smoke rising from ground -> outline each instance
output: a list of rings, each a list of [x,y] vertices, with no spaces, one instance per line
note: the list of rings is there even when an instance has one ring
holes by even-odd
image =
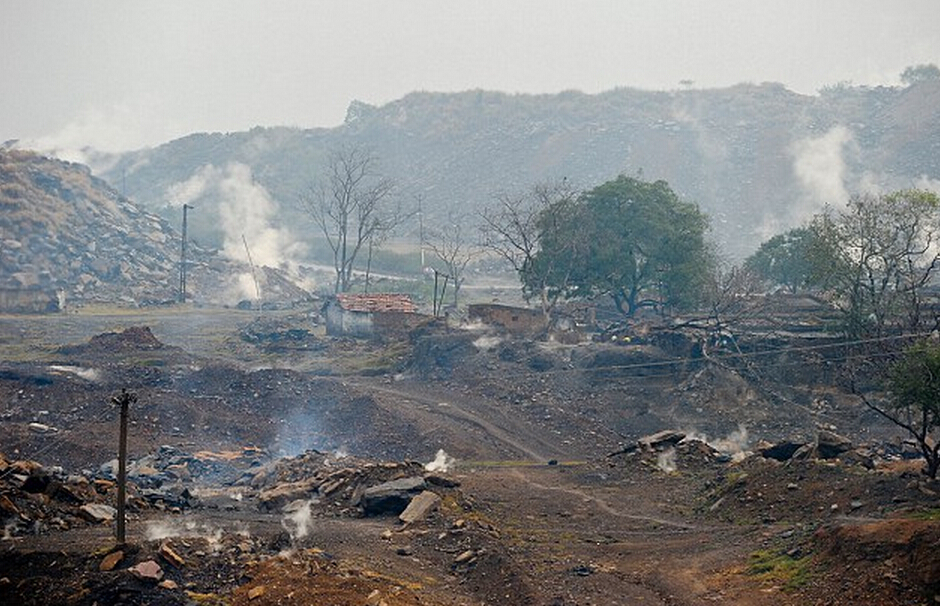
[[[435,459],[425,465],[425,470],[431,472],[442,472],[446,473],[456,462],[454,458],[449,456],[443,449],[439,449],[436,454]]]
[[[278,225],[277,218],[280,208],[264,187],[255,181],[250,167],[243,163],[232,162],[221,168],[211,165],[204,165],[188,179],[169,186],[166,196],[175,205],[187,204],[199,208],[201,212],[212,212],[212,206],[216,204],[219,226],[223,234],[221,252],[227,258],[248,264],[249,260],[257,267],[266,266],[292,271],[307,249],[287,227]],[[240,298],[254,299],[258,296],[253,276],[248,272],[234,277],[233,286]],[[263,280],[263,272],[258,272],[259,281]]]
[[[848,202],[849,194],[846,186],[847,180],[847,167],[843,152],[855,141],[852,132],[844,126],[838,125],[833,127],[820,137],[802,139],[792,144],[790,150],[793,156],[793,169],[806,194],[805,198],[792,208],[794,223],[800,223],[807,219],[827,205],[840,208]]]
[[[314,498],[310,500],[300,500],[294,501],[285,506],[283,510],[284,516],[281,521],[281,525],[288,533],[292,542],[303,538],[307,536],[312,528],[312,505],[317,502]]]
[[[729,456],[735,461],[743,460],[748,454],[749,433],[746,427],[739,425],[739,427],[726,436],[715,439],[709,439],[706,435],[691,431],[686,432],[686,440],[698,440],[707,444],[716,451]]]

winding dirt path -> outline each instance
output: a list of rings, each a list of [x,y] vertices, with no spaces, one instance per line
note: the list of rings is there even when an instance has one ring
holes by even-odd
[[[563,458],[568,454],[562,447],[517,418],[511,418],[499,411],[496,404],[474,397],[421,383],[402,382],[390,384],[359,377],[345,380],[346,384],[375,395],[377,403],[393,413],[410,417],[423,425],[441,425],[432,418],[443,419],[448,431],[455,434],[460,432],[452,424],[480,432],[502,446],[503,455],[488,448],[480,441],[479,458],[486,458],[493,455],[505,459],[510,455],[520,455],[531,462],[543,463],[551,459]]]

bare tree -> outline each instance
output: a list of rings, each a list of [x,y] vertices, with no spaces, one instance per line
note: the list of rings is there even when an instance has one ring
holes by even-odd
[[[825,278],[823,286],[831,292],[845,319],[847,334],[852,337],[881,336],[893,332],[917,333],[938,327],[938,319],[931,314],[927,303],[931,279],[940,268],[940,197],[924,190],[904,190],[888,194],[852,196],[845,210],[835,215],[825,214],[817,216],[811,226],[814,231],[817,251],[811,253],[815,273]]]
[[[427,246],[443,266],[453,285],[453,304],[456,308],[458,302],[459,292],[465,279],[465,269],[478,252],[467,238],[463,225],[465,221],[459,218],[449,221],[445,226],[428,231]]]
[[[385,236],[400,220],[400,210],[392,204],[393,182],[379,173],[376,168],[377,160],[373,154],[360,148],[353,147],[335,151],[329,155],[325,177],[320,182],[312,184],[300,198],[303,209],[310,215],[325,237],[333,254],[333,263],[336,276],[334,292],[346,292],[351,285],[353,270],[357,256],[365,245],[382,242]]]
[[[537,272],[534,261],[539,250],[542,231],[541,222],[551,218],[546,216],[551,210],[565,206],[556,203],[575,200],[580,193],[565,180],[537,184],[524,193],[515,195],[503,194],[497,196],[493,204],[484,209],[481,214],[484,247],[507,261],[523,281],[526,299],[538,294],[543,312],[548,314],[558,296],[552,297],[546,283],[530,290],[525,285],[534,283],[532,277],[534,273],[547,274],[551,272]]]

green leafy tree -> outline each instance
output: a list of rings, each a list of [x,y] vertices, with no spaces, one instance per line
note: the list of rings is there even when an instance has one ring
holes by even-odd
[[[935,81],[940,80],[940,69],[934,64],[920,64],[922,65],[911,66],[907,67],[901,74],[901,79],[902,83],[908,86],[921,82],[930,81]]]
[[[862,398],[867,406],[903,429],[914,439],[926,463],[925,474],[935,479],[940,469],[940,344],[932,340],[924,340],[915,344],[905,351],[902,357],[889,368],[887,375],[888,398],[883,401],[876,401],[863,394]]]
[[[539,216],[540,249],[533,258],[530,270],[522,276],[527,289],[533,289],[544,283],[549,292],[569,299],[609,295],[622,313],[630,317],[643,307],[689,308],[699,302],[708,274],[711,257],[706,249],[705,236],[708,221],[696,205],[681,201],[665,181],[646,182],[623,175],[585,193],[575,200],[567,199],[547,207]]]
[[[809,227],[798,227],[773,237],[761,244],[758,250],[745,261],[745,267],[773,285],[782,287],[792,294],[812,284],[813,278],[812,253],[814,249],[815,231]]]

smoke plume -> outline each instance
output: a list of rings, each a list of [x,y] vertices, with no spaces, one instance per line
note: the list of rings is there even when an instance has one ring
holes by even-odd
[[[305,252],[305,247],[286,227],[277,225],[278,205],[263,186],[254,181],[250,166],[237,162],[232,162],[221,168],[211,165],[204,165],[188,179],[171,185],[167,191],[167,197],[175,205],[188,204],[202,208],[205,202],[216,200],[222,237],[221,253],[227,258],[248,264],[249,260],[257,267],[266,266],[292,271]],[[254,299],[257,295],[253,275],[247,273],[233,277],[233,287],[240,298]],[[263,281],[263,273],[259,271],[258,279]]]
[[[854,141],[851,131],[841,124],[833,127],[820,137],[801,139],[790,146],[794,158],[793,169],[805,191],[806,197],[802,202],[794,207],[794,222],[798,224],[827,205],[841,208],[847,203],[849,195],[846,187],[847,169],[844,154],[845,148]]]
[[[439,449],[436,454],[435,459],[425,465],[425,470],[431,472],[442,472],[446,473],[454,464],[455,460],[446,453],[443,449]]]
[[[298,500],[290,503],[283,508],[284,516],[281,521],[281,525],[289,534],[292,542],[307,536],[312,528],[312,506],[315,500]]]

